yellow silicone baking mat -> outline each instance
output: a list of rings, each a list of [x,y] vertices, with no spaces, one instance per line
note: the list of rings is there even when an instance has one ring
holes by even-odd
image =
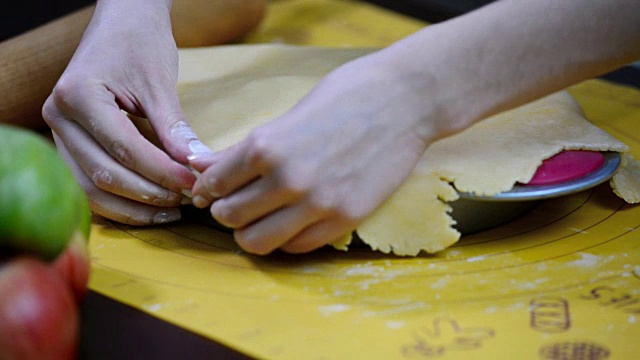
[[[92,263],[90,289],[252,356],[270,359],[569,359],[637,359],[640,353],[640,207],[626,204],[613,194],[607,183],[585,192],[545,202],[525,216],[500,227],[463,238],[458,244],[436,255],[401,258],[357,248],[345,253],[327,248],[305,256],[275,255],[263,258],[245,254],[235,246],[231,237],[205,225],[185,223],[153,228],[135,228],[108,222],[94,224],[90,244]],[[267,19],[247,42],[274,42],[335,46],[384,46],[423,27],[423,23],[364,3],[326,0],[271,1]],[[632,147],[632,154],[640,159],[640,91],[593,79],[571,88],[571,93],[580,101],[589,119]]]

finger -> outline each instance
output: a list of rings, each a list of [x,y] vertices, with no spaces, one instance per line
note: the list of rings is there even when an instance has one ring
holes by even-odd
[[[242,229],[234,231],[234,236],[239,246],[248,252],[261,255],[265,255],[284,245],[298,233],[319,219],[320,214],[309,210],[305,207],[301,206],[283,208]]]
[[[81,127],[72,122],[60,122],[58,129],[67,137],[75,140],[65,143],[57,131],[53,131],[53,138],[67,162],[73,161],[78,165],[96,187],[104,191],[128,198],[135,201],[157,206],[176,206],[180,204],[182,195],[164,188],[150,181],[136,173],[124,167],[107,154]]]
[[[74,121],[80,124],[101,146],[109,155],[119,163],[162,187],[178,192],[192,187],[195,177],[186,167],[171,159],[169,155],[154,145],[142,136],[123,111],[116,106],[103,105],[107,103],[116,103],[113,98],[90,102],[84,101],[78,103],[78,107],[71,108],[68,104],[70,99],[65,99],[64,91],[59,91],[48,99],[43,110],[43,115],[52,129],[58,134],[65,144],[72,144],[76,139],[66,134],[67,124]],[[64,117],[58,110],[58,106],[66,106],[71,118]],[[72,94],[81,99],[85,98],[87,94],[76,94],[74,90]]]
[[[311,225],[299,233],[280,248],[282,251],[294,254],[307,253],[337,241],[350,234],[352,230],[347,223],[342,223],[335,220],[325,220]]]
[[[161,149],[164,149],[162,144],[155,131],[149,122],[147,118],[137,116],[127,113],[126,115],[141,134],[143,136],[152,143],[152,144]]]
[[[223,150],[215,152],[208,154],[204,154],[197,156],[189,157],[189,163],[191,167],[195,170],[200,172],[204,172],[208,168],[219,162],[230,154],[236,151],[239,151],[238,148],[242,143],[237,143]]]
[[[88,195],[90,208],[94,213],[109,219],[122,223],[132,225],[142,225],[161,224],[176,221],[182,217],[179,208],[175,207],[159,207],[148,205],[115,195],[104,191],[95,186],[75,161],[72,160],[67,162],[76,179]],[[70,159],[70,155],[64,146],[60,146],[59,150],[63,158]]]
[[[240,142],[232,145],[220,151],[214,152],[207,154],[202,154],[198,156],[189,157],[189,163],[192,168],[193,169],[200,172],[204,172],[207,168],[219,162],[226,157],[228,157],[235,152],[240,151],[240,147],[244,145]]]
[[[223,197],[233,192],[258,178],[265,169],[262,163],[251,156],[250,141],[246,140],[218,154],[215,165],[208,167],[195,182],[192,193],[193,195],[193,204],[201,208],[208,206],[215,199]]]
[[[127,114],[128,117],[144,137],[152,143],[159,148],[164,149],[163,145],[160,141],[155,131],[151,126],[148,119],[141,117],[135,116],[131,114]],[[192,195],[190,190],[183,190],[182,193],[184,196],[180,199],[182,205],[188,205],[192,204],[191,199]],[[161,204],[155,201],[151,197],[152,201],[152,205],[165,206],[172,206],[176,204]],[[191,167],[191,172],[196,176],[198,176],[197,172]],[[142,201],[147,203],[149,201]],[[133,200],[137,200],[134,197]]]
[[[159,208],[134,202],[128,199],[117,197],[112,194],[97,191],[91,202],[91,209],[97,214],[106,218],[123,224],[140,226],[141,225],[160,225],[180,220],[181,213],[179,208]]]
[[[141,104],[151,104],[143,109],[162,144],[168,153],[175,159],[182,163],[186,164],[189,160],[193,160],[201,157],[210,155],[214,152],[201,142],[193,130],[188,123],[184,114],[182,111],[179,99],[174,86],[160,87],[152,87],[157,92],[152,91],[148,99]]]
[[[260,178],[240,189],[232,194],[214,201],[211,207],[211,214],[218,222],[230,228],[236,229],[242,228],[276,210],[281,208],[297,199],[301,194],[284,187],[274,181],[274,177]]]
[[[209,167],[217,163],[220,157],[217,152],[213,154],[205,155],[195,158],[190,158],[189,163],[193,170],[200,172],[204,171]]]

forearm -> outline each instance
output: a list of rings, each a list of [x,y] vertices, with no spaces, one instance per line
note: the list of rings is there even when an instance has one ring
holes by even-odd
[[[97,27],[104,27],[113,36],[123,36],[122,40],[125,44],[130,43],[132,39],[137,32],[153,32],[163,33],[171,30],[170,16],[170,12],[173,0],[97,0],[94,14],[90,23],[87,29],[87,34]],[[139,31],[135,32],[131,32],[137,27]]]
[[[437,124],[434,137],[461,129],[480,119],[519,105],[586,79],[597,76],[640,58],[640,3],[636,0],[567,1],[547,0],[534,1],[502,0],[458,18],[429,27],[393,45],[384,52],[387,60],[415,90],[437,98],[436,103],[444,114],[442,124]]]

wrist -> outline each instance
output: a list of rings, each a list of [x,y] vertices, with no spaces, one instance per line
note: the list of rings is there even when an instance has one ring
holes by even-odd
[[[382,71],[390,74],[405,89],[405,99],[408,104],[412,104],[420,115],[421,122],[418,126],[421,136],[427,144],[462,130],[483,117],[492,106],[494,100],[486,90],[487,84],[483,84],[481,79],[472,74],[474,68],[460,61],[463,57],[450,55],[452,47],[440,37],[439,30],[435,24],[420,32],[419,37],[408,37],[376,53]]]
[[[134,26],[142,27],[141,23],[146,22],[152,24],[158,21],[162,26],[166,23],[170,23],[170,12],[173,0],[128,0],[124,1],[120,0],[97,0],[94,14],[92,18],[92,22],[101,20],[105,20],[112,23],[116,22],[119,24],[130,24]],[[149,18],[149,22],[144,20]]]

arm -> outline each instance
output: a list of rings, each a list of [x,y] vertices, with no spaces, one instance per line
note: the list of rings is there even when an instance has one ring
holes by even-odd
[[[468,14],[444,23],[432,26],[398,43],[384,51],[385,62],[403,77],[407,83],[417,84],[416,92],[428,91],[426,87],[438,89],[438,97],[447,101],[441,105],[452,113],[445,117],[450,124],[443,124],[444,132],[455,131],[483,118],[523,104],[586,79],[601,75],[640,58],[640,3],[632,0],[604,1],[536,1],[502,0]],[[420,81],[406,81],[417,77]]]
[[[265,254],[277,249],[295,253],[310,251],[338,239],[352,230],[398,188],[432,141],[461,130],[486,117],[623,65],[640,56],[640,3],[634,0],[568,1],[543,0],[534,2],[519,0],[502,0],[463,16],[429,27],[387,48],[347,64],[333,71],[287,114],[252,132],[243,142],[220,153],[191,162],[193,166],[203,172],[193,188],[195,206],[210,207],[214,219],[232,228],[238,244],[250,253]]]

